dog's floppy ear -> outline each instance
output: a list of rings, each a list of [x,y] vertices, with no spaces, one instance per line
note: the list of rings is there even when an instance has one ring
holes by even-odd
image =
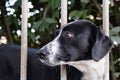
[[[105,37],[105,33],[104,35],[100,29],[96,29],[95,33],[96,35],[95,34],[95,39],[96,39],[92,49],[92,58],[96,61],[98,61],[105,56],[112,47],[113,44],[111,40],[106,36]]]

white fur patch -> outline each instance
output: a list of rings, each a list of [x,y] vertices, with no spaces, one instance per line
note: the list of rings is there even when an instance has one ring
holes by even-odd
[[[50,54],[49,54],[48,58],[50,63],[54,63],[55,61],[56,54],[59,54],[60,53],[59,49],[60,51],[60,44],[58,40],[61,34],[62,30],[61,30],[59,34],[54,40],[49,43],[48,42],[47,49],[50,49],[48,50]]]
[[[50,50],[49,49],[50,55],[48,57],[50,62],[54,62],[55,55],[59,53],[59,42],[57,40],[53,40],[50,45],[49,47],[51,48],[49,48]]]
[[[67,64],[74,67],[82,72],[84,75],[82,78],[82,80],[103,80],[105,68],[105,58],[102,59],[98,62],[97,62],[93,60],[89,60],[79,61],[65,62],[61,61],[60,64]]]

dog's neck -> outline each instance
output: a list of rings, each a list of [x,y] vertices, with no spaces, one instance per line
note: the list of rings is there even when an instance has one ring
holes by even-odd
[[[104,75],[105,71],[104,73],[105,69],[105,58],[102,59],[98,62],[96,62],[93,60],[80,61],[76,62],[69,62],[68,65],[70,65],[76,68],[81,71],[84,75],[81,80],[103,80]]]

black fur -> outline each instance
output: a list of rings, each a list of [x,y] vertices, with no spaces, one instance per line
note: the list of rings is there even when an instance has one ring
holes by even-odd
[[[0,80],[20,80],[20,46],[14,45],[0,45]],[[29,48],[28,51],[28,59],[27,66],[28,64],[27,71],[27,80],[60,80],[60,67],[58,66],[54,67],[50,67],[41,63],[38,57],[38,55],[36,55],[37,49]],[[76,80],[82,76],[82,73],[80,72],[76,69],[70,66],[67,67],[68,80]]]

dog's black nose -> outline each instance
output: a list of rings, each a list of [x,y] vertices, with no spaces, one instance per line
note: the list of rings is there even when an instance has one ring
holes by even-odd
[[[47,52],[43,50],[39,50],[37,53],[40,59],[45,59],[47,56]]]

